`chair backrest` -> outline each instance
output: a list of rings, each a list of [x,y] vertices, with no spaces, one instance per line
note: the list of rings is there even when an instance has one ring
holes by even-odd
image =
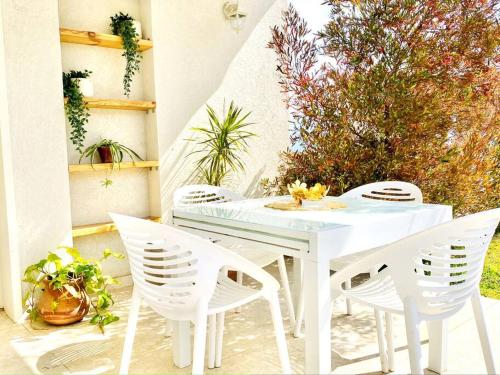
[[[209,241],[169,226],[149,221],[117,214],[110,214],[119,231],[127,252],[135,289],[146,302],[156,311],[162,315],[172,319],[185,320],[193,318],[200,299],[212,297],[217,280],[219,271],[223,264],[221,250]]]
[[[381,182],[376,182],[360,186],[349,191],[343,194],[342,197],[356,198],[372,200],[399,202],[407,202],[422,203],[423,201],[421,190],[416,186],[410,183],[399,181],[385,181]]]
[[[398,293],[402,299],[409,298],[414,300],[420,313],[429,316],[449,316],[462,307],[466,301],[477,288],[481,277],[486,252],[500,220],[500,208],[459,218],[416,234],[390,245],[381,251],[379,255],[388,266],[387,271],[394,281]]]
[[[215,186],[207,185],[188,185],[177,189],[174,193],[174,207],[179,207],[205,203],[221,203],[225,202],[243,200],[244,197],[227,189]]]

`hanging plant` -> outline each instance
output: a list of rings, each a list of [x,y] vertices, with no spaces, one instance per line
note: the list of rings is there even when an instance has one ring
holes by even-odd
[[[78,152],[81,154],[86,133],[85,126],[88,122],[88,119],[90,115],[84,101],[84,97],[80,90],[79,83],[79,79],[88,78],[92,72],[87,70],[79,71],[72,70],[67,73],[63,73],[63,92],[66,99],[65,108],[65,112],[72,130],[71,129],[70,139]]]
[[[129,98],[132,79],[136,72],[140,71],[140,61],[142,58],[139,48],[139,41],[138,34],[133,23],[134,19],[127,14],[121,12],[111,17],[111,26],[113,34],[122,37],[124,51],[122,55],[126,60],[126,66],[123,81],[124,94]]]
[[[102,140],[86,148],[82,154],[79,161],[81,163],[82,159],[89,158],[92,168],[98,155],[100,158],[102,163],[107,163],[111,164],[111,170],[106,169],[106,177],[101,183],[103,187],[107,188],[112,184],[112,180],[109,177],[109,173],[116,168],[120,169],[120,164],[123,160],[124,155],[127,155],[134,164],[136,160],[143,160],[134,150],[115,141],[107,139],[102,139]]]

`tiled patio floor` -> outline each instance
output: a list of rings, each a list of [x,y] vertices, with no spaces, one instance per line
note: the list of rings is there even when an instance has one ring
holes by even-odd
[[[57,329],[52,327],[37,327],[42,329],[35,329],[28,324],[18,325],[12,323],[0,310],[0,374],[50,373],[55,374],[84,373],[117,373],[119,364],[126,324],[129,304],[130,288],[123,288],[115,291],[117,302],[115,310],[123,319],[108,328],[105,335],[100,334],[97,329],[83,322],[75,325]],[[265,302],[259,301],[245,307],[240,314],[232,313],[227,315],[226,319],[222,368],[214,370],[207,369],[205,373],[278,373],[280,369],[270,318]],[[335,374],[374,374],[380,372],[373,315],[371,310],[355,304],[353,316],[345,316],[345,303],[339,300],[334,311],[332,338],[333,347],[332,358]],[[190,368],[179,369],[172,366],[171,339],[164,336],[165,321],[145,306],[141,313],[130,372],[140,374],[190,373]],[[450,321],[448,373],[456,374],[478,374],[486,372],[470,306],[466,306],[462,312]],[[500,363],[500,301],[483,299],[496,360]],[[401,317],[395,316],[396,373],[409,373],[409,367],[403,321]],[[303,373],[303,358],[304,340],[294,338],[288,333],[288,345],[294,373]],[[423,350],[427,353],[426,328],[422,324]],[[286,309],[281,305],[287,329]],[[276,268],[270,267],[269,271],[276,274]]]

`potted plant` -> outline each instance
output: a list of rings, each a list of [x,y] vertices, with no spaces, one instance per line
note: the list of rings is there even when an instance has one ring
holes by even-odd
[[[86,132],[85,126],[88,122],[89,112],[85,105],[84,96],[93,96],[93,89],[91,81],[88,78],[92,72],[87,70],[79,71],[71,70],[70,72],[62,74],[63,82],[63,91],[65,99],[65,112],[72,130],[71,129],[70,139],[75,146],[75,149],[81,153]]]
[[[130,91],[132,79],[136,72],[140,71],[140,61],[142,58],[139,48],[139,39],[142,34],[140,24],[127,14],[121,12],[111,17],[111,26],[113,34],[117,35],[122,37],[124,51],[122,55],[126,60],[125,73],[123,79],[124,94],[128,97],[130,95]]]
[[[108,286],[118,284],[117,280],[102,273],[101,262],[111,257],[118,259],[124,259],[123,254],[114,252],[106,248],[100,261],[83,258],[76,248],[62,247],[53,252],[49,252],[48,256],[38,262],[27,267],[24,273],[24,282],[29,283],[30,287],[23,300],[32,321],[40,318],[49,324],[56,325],[65,325],[81,321],[87,314],[92,306],[94,314],[90,320],[91,324],[97,325],[103,333],[104,326],[120,319],[113,314],[109,310],[114,303],[112,296],[108,290]]]
[[[92,167],[98,155],[102,163],[111,163],[111,171],[116,167],[120,168],[120,164],[123,160],[124,155],[128,155],[133,163],[136,160],[144,160],[133,150],[117,142],[107,139],[102,139],[102,140],[86,148],[82,154],[79,161],[80,163],[83,158],[89,158]],[[106,177],[102,182],[103,187],[108,187],[112,184],[112,180],[109,179],[108,170],[106,170]]]
[[[251,112],[242,115],[242,108],[237,107],[232,101],[227,111],[223,108],[223,115],[220,119],[213,108],[207,105],[207,112],[209,119],[209,127],[197,127],[192,129],[194,132],[201,133],[201,137],[188,140],[197,142],[198,148],[189,155],[202,153],[197,162],[197,168],[201,176],[202,182],[211,185],[220,186],[230,171],[244,171],[244,165],[240,155],[241,152],[247,152],[248,148],[247,140],[256,135],[246,129],[253,124],[246,121]]]

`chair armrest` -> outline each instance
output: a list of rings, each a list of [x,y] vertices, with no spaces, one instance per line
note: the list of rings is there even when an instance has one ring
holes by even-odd
[[[348,265],[335,273],[330,279],[331,287],[334,292],[343,292],[342,284],[348,280],[353,278],[359,274],[364,273],[378,264],[387,264],[389,261],[388,255],[392,253],[389,245],[371,249],[370,253],[354,263]]]
[[[259,266],[238,254],[214,243],[209,240],[206,240],[210,242],[210,247],[215,247],[220,254],[221,267],[227,267],[244,273],[261,283],[264,289],[275,292],[280,289],[280,283],[271,275],[260,267]]]

